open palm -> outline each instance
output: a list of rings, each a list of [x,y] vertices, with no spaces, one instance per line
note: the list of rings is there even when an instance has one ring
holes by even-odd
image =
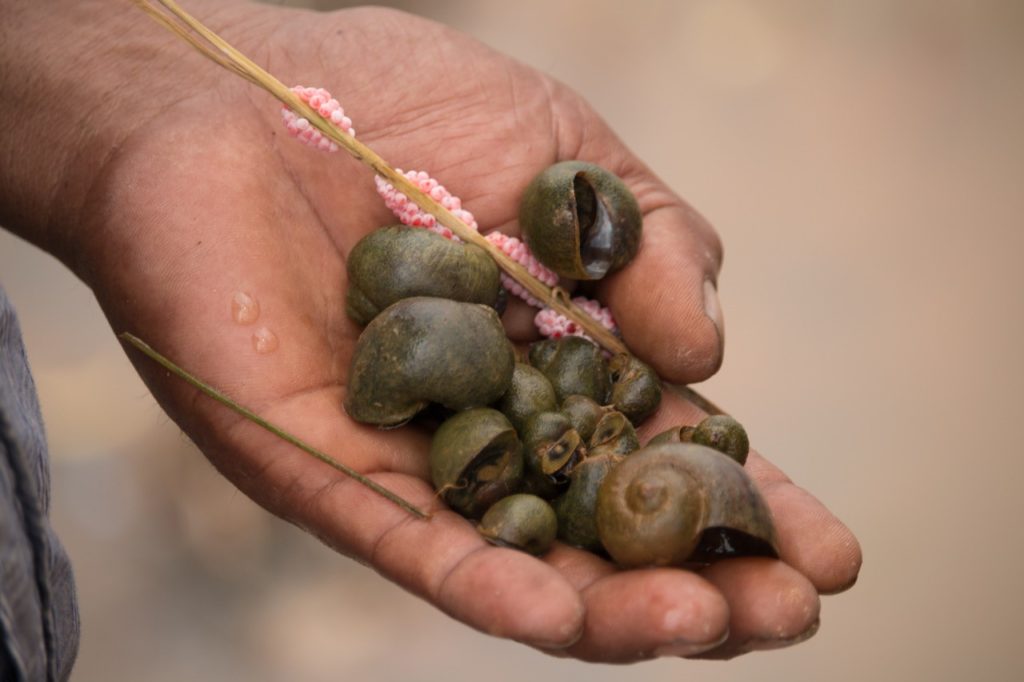
[[[411,428],[383,432],[353,423],[342,408],[349,362],[359,329],[344,315],[345,257],[361,236],[393,220],[374,194],[371,173],[347,156],[320,154],[290,140],[278,124],[277,104],[254,88],[186,54],[176,72],[200,74],[182,96],[128,138],[98,174],[86,221],[89,231],[69,260],[94,289],[116,331],[129,330],[234,398],[434,514],[429,522],[416,519],[337,472],[234,415],[142,358],[132,357],[163,406],[226,476],[254,500],[475,628],[586,660],[627,661],[659,655],[727,655],[794,642],[814,631],[819,593],[840,590],[854,581],[861,557],[855,540],[836,519],[754,452],[748,465],[776,516],[783,560],[736,559],[698,573],[672,569],[621,571],[595,556],[560,545],[541,560],[484,543],[469,522],[444,509],[427,484],[427,434]],[[286,83],[329,87],[353,119],[360,138],[398,167],[428,170],[464,201],[484,230],[516,231],[516,202],[533,174],[559,159],[578,158],[598,163],[621,176],[636,193],[645,217],[644,239],[637,261],[599,286],[598,295],[613,310],[629,347],[675,383],[704,379],[716,370],[721,358],[721,327],[706,310],[722,254],[712,229],[648,171],[578,97],[557,83],[449,29],[401,13],[358,9],[328,16],[249,7],[237,43]],[[697,422],[701,410],[669,392],[660,410],[645,426],[648,435],[672,424]],[[522,310],[505,315],[513,334],[524,334]],[[402,42],[418,47],[395,57]],[[230,24],[229,11],[216,18]]]

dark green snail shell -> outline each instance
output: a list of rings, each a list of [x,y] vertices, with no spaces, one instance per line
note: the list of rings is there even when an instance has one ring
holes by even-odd
[[[455,410],[492,404],[506,392],[510,384],[515,361],[514,351],[494,310],[484,305],[457,302],[439,298],[415,297],[401,300],[383,311],[362,332],[354,350],[345,401],[345,410],[355,421],[382,426],[395,426],[404,423],[432,401]]]
[[[568,396],[561,402],[560,411],[568,417],[573,426],[585,442],[589,442],[600,419],[608,410],[608,409],[586,396],[574,394]]]
[[[541,497],[552,498],[567,486],[571,472],[583,456],[582,440],[573,427],[567,416],[560,412],[538,412],[528,419],[521,431],[521,437],[524,447],[524,457],[528,489]]]
[[[621,354],[612,358],[608,364],[612,380],[612,385],[610,401],[618,411],[622,412],[635,425],[639,425],[658,408],[661,398],[661,382],[652,368],[638,359],[627,354]]]
[[[526,363],[516,363],[509,389],[496,406],[510,421],[520,433],[528,420],[535,413],[555,410],[557,406],[555,391],[543,373]]]
[[[740,464],[744,466],[750,448],[747,434],[743,426],[734,418],[725,414],[708,416],[697,425],[691,436],[692,442],[710,447],[726,455]]]
[[[435,488],[450,507],[467,517],[477,517],[497,501],[519,490],[523,474],[522,446],[513,427],[501,413],[491,408],[475,408],[460,412],[446,420],[435,433],[431,444],[430,457],[431,478]]]
[[[594,552],[599,552],[603,550],[597,530],[595,515],[599,488],[605,477],[622,458],[618,455],[606,454],[605,455],[589,456],[574,469],[571,475],[569,489],[552,503],[558,518],[558,537],[568,544]]]
[[[578,280],[599,279],[623,266],[634,257],[639,247],[642,229],[642,216],[635,197],[617,176],[596,165],[580,161],[565,161],[554,165],[538,174],[526,188],[521,202],[519,218],[525,241],[538,259],[561,276]]]
[[[547,552],[555,541],[557,530],[557,520],[554,511],[546,501],[533,495],[519,493],[503,498],[488,509],[478,525],[478,530],[484,538],[495,545],[517,549],[538,556]]]
[[[356,323],[365,325],[382,310],[401,299],[417,296],[430,296],[465,302],[478,303],[494,307],[499,304],[501,286],[498,268],[488,254],[478,246],[445,238],[429,230],[398,225],[377,229],[363,237],[353,248],[347,257],[348,288],[346,296],[346,312]]]
[[[554,389],[559,401],[564,401],[568,396],[576,394],[588,397],[601,405],[606,404],[611,386],[611,379],[606,362],[600,349],[596,344],[580,336],[567,336],[560,339],[549,339],[532,344],[529,353],[530,364],[537,368],[547,377]]]

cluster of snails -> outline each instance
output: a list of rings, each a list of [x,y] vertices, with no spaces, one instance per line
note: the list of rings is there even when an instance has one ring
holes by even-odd
[[[491,542],[538,554],[546,552],[556,537],[571,545],[607,555],[622,566],[677,565],[736,554],[776,555],[771,515],[743,467],[749,444],[741,426],[729,416],[711,416],[698,425],[671,429],[641,448],[635,428],[657,409],[661,399],[661,383],[653,369],[628,354],[609,357],[587,337],[570,335],[534,343],[521,363],[498,318],[506,300],[498,268],[482,248],[418,228],[397,225],[376,230],[357,243],[348,258],[347,314],[364,328],[354,351],[345,409],[358,422],[390,428],[402,425],[424,412],[444,417],[432,439],[429,470],[435,487],[448,506],[478,523],[479,531]],[[519,219],[526,243],[541,262],[564,278],[594,280],[627,264],[640,246],[641,216],[634,197],[617,177],[594,165],[567,161],[543,172],[526,188]]]

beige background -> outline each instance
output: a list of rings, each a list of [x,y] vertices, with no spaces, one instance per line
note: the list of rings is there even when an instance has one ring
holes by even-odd
[[[715,222],[728,248],[721,288],[728,324],[727,362],[703,390],[743,419],[758,446],[831,506],[860,535],[866,557],[860,583],[849,593],[825,599],[819,635],[797,648],[720,663],[659,661],[627,669],[562,661],[473,632],[262,512],[221,480],[156,407],[108,330],[90,293],[51,258],[0,232],[0,278],[20,312],[42,399],[53,455],[54,521],[75,560],[85,629],[75,680],[559,680],[578,675],[595,682],[638,676],[645,680],[1024,680],[1018,644],[1024,595],[1020,585],[1024,472],[1017,430],[1022,420],[1022,255],[1024,243],[1024,3],[935,1],[770,1],[606,2],[523,0],[514,3],[408,2],[408,9],[446,21],[580,89],[653,169]]]

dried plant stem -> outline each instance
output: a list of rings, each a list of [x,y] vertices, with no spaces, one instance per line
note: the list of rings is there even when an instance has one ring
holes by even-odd
[[[206,395],[278,437],[284,440],[357,481],[368,488],[421,519],[429,519],[430,515],[399,496],[370,479],[261,417],[182,368],[131,333],[120,333],[119,337],[130,344],[156,362]]]
[[[629,353],[620,339],[606,329],[583,310],[532,276],[527,270],[417,187],[365,144],[339,129],[304,102],[286,86],[237,50],[171,0],[132,0],[159,23],[219,65],[261,87],[299,115],[305,118],[323,134],[383,177],[422,209],[435,216],[439,223],[447,227],[461,239],[485,249],[503,270],[516,280],[536,298],[578,324],[591,338],[613,353]],[[165,8],[170,15],[160,11],[154,2]]]

